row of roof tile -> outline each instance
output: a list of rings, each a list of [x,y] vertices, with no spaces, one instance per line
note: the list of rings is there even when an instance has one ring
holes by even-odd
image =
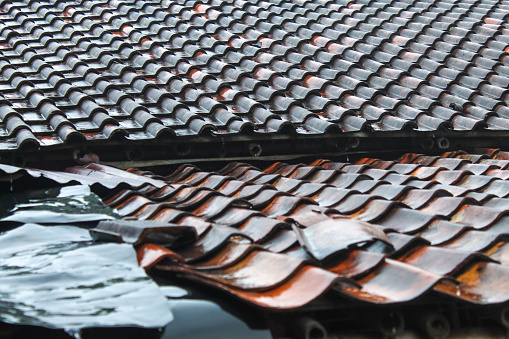
[[[498,304],[509,300],[509,290],[504,282],[509,276],[505,251],[509,229],[509,205],[506,173],[509,166],[509,153],[490,149],[480,149],[476,153],[448,152],[439,157],[408,153],[393,161],[365,157],[352,163],[318,160],[308,165],[276,163],[263,170],[248,164],[232,163],[216,173],[203,171],[193,165],[183,165],[167,177],[137,170],[124,171],[97,164],[68,168],[65,173],[17,169],[11,166],[0,167],[5,175],[28,175],[35,178],[42,176],[60,183],[99,184],[110,193],[102,199],[127,221],[105,221],[92,231],[97,239],[129,242],[136,245],[140,266],[159,274],[177,274],[223,290],[249,303],[272,309],[291,309],[304,306],[327,292],[350,301],[364,301],[377,304],[406,303],[439,295],[473,304]]]
[[[292,3],[278,0],[250,2],[239,1],[112,1],[70,2],[4,2],[0,28],[0,137],[2,149],[13,149],[28,145],[54,145],[116,139],[145,140],[213,133],[222,134],[291,132],[313,134],[359,131],[435,131],[439,130],[472,131],[483,129],[505,130],[509,128],[507,48],[509,37],[506,21],[509,7],[498,1],[443,1],[439,3],[420,1],[320,1]]]

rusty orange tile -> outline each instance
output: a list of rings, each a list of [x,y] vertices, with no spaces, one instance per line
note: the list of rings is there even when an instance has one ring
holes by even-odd
[[[468,230],[463,232],[460,236],[440,245],[442,247],[461,251],[472,252],[480,252],[491,246],[496,243],[501,236],[500,234],[490,233],[481,231],[473,230]]]
[[[468,161],[463,159],[449,158],[441,158],[434,162],[432,166],[435,167],[440,167],[445,168],[450,171],[458,169],[469,163]]]
[[[347,197],[352,194],[359,193],[354,191],[346,189],[340,189],[333,187],[327,187],[316,195],[311,198],[315,201],[321,206],[330,206],[339,203]]]
[[[412,172],[407,174],[413,176],[421,180],[429,180],[435,176],[440,172],[444,171],[444,169],[439,167],[423,167],[421,166],[417,168]]]
[[[255,251],[263,250],[263,248],[257,245],[248,243],[241,243],[233,241],[229,241],[225,246],[211,256],[205,258],[197,261],[192,264],[192,268],[196,270],[210,270],[221,269],[226,268],[236,263],[246,257],[250,252]]]
[[[222,247],[232,238],[236,239],[238,241],[244,241],[250,244],[251,240],[246,235],[236,229],[218,225],[217,224],[211,226],[209,230],[199,238],[199,240],[192,244],[177,248],[175,248],[175,252],[185,259],[188,262],[193,262],[200,260]]]
[[[274,288],[280,285],[297,273],[303,267],[304,262],[297,258],[271,252],[255,250],[248,253],[245,257],[222,269],[216,268],[217,269],[200,270],[197,274],[225,285],[246,291],[262,291]]]
[[[286,215],[290,213],[300,206],[303,205],[318,204],[312,200],[308,198],[301,198],[290,196],[280,196],[275,199],[265,208],[261,211],[267,216],[270,217],[274,217],[280,215]]]
[[[316,299],[326,292],[335,284],[340,282],[340,278],[335,274],[319,268],[310,266],[306,266],[288,282],[272,290],[264,292],[248,292],[229,289],[228,291],[238,297],[258,306],[270,309],[277,309],[281,310],[290,309],[297,309],[302,307]]]
[[[318,170],[319,172],[319,168],[310,166],[303,166],[298,168],[290,174],[285,176],[287,176],[287,177],[299,180],[305,180],[310,177],[314,175]]]
[[[243,233],[250,237],[253,241],[258,242],[262,242],[272,235],[280,229],[288,228],[290,226],[282,221],[261,217],[255,216],[250,218],[242,224],[239,228]]]
[[[509,160],[509,152],[500,150],[499,149],[496,153],[496,154],[491,155],[492,158],[498,160]]]
[[[230,199],[232,198],[222,196],[221,194],[212,190],[198,188],[188,193],[191,193],[185,197],[181,197],[178,201],[176,197],[169,199],[168,203],[180,209],[187,210],[192,210],[196,208],[199,208],[204,205],[205,202],[215,198],[223,198]]]
[[[342,277],[357,278],[370,273],[384,263],[385,258],[385,254],[368,252],[361,250],[353,250],[348,252],[342,257],[339,258],[332,263],[326,266],[328,270]]]
[[[336,162],[328,162],[323,164],[322,163],[322,167],[330,171],[336,171],[340,172],[343,167],[347,165],[348,165],[348,163]]]
[[[245,185],[246,187],[246,183],[236,180],[230,180],[226,182],[221,186],[215,190],[227,196],[233,196],[239,192]]]
[[[408,175],[413,173],[421,167],[420,165],[414,164],[398,163],[396,163],[390,167],[390,171],[393,171],[399,173],[399,174]]]
[[[421,154],[413,153],[406,153],[406,154],[399,157],[397,161],[401,163],[406,164],[413,163],[416,158],[420,156],[421,156]]]
[[[457,237],[468,229],[471,229],[471,227],[464,225],[451,222],[444,220],[435,220],[428,225],[417,233],[421,237],[429,241],[433,245],[440,245],[453,239]]]
[[[366,207],[371,201],[376,200],[387,200],[379,196],[360,194],[352,194],[347,197],[339,203],[334,205],[326,206],[334,209],[338,211],[342,214],[353,214]]]
[[[509,171],[497,169],[490,169],[485,172],[486,175],[491,177],[500,179],[505,180],[509,179]]]
[[[432,180],[440,183],[444,185],[453,185],[458,183],[463,180],[467,177],[473,175],[473,173],[469,171],[463,170],[452,170],[448,171],[441,171],[436,174]]]
[[[151,195],[150,199],[159,200],[164,199],[163,201],[173,204],[177,204],[185,202],[189,200],[199,193],[202,195],[205,194],[211,194],[212,191],[198,187],[183,185],[177,188],[172,194],[165,196],[164,195],[154,198]]]
[[[350,215],[352,218],[359,219],[365,221],[371,222],[377,220],[381,218],[395,208],[396,208],[402,204],[396,202],[388,201],[381,199],[376,199],[371,201],[360,210]]]
[[[224,177],[226,176],[216,175],[212,174],[199,184],[198,185],[198,186],[208,188],[215,190],[218,190],[218,188],[224,186],[228,181],[232,181],[233,179],[234,178]]]
[[[410,189],[407,193],[398,199],[400,201],[413,209],[418,209],[430,203],[431,201],[440,197],[449,197],[453,195],[445,190],[421,189]]]
[[[162,201],[178,193],[180,189],[184,188],[181,186],[177,188],[170,185],[166,185],[163,187],[155,191],[150,194],[150,199],[158,201]]]
[[[153,244],[145,244],[137,250],[137,254],[138,262],[141,267],[145,269],[149,269],[160,262],[164,259],[174,260],[178,262],[184,262],[185,260],[181,256],[170,250],[161,246]]]
[[[453,297],[477,304],[493,304],[507,302],[509,299],[509,283],[508,285],[509,268],[494,263],[484,262],[480,262],[471,265],[468,269],[455,278],[459,282],[458,286],[447,284],[440,284],[435,287],[435,290],[444,293]]]
[[[287,250],[293,246],[298,243],[297,236],[292,230],[284,229],[280,229],[271,236],[267,238],[259,244],[267,250],[274,252],[279,253]]]
[[[277,217],[287,222],[296,224],[302,227],[308,227],[313,225],[319,222],[329,220],[331,217],[325,213],[330,211],[328,209],[324,209],[315,205],[303,205],[294,210],[288,217]]]
[[[180,210],[175,208],[171,208],[164,204],[151,204],[145,206],[132,216],[140,220],[153,220],[161,222],[172,222],[186,215],[192,215],[191,213]]]
[[[451,221],[464,224],[469,225],[477,229],[481,229],[487,227],[491,225],[503,216],[503,212],[498,210],[482,206],[469,205],[465,205],[456,213],[452,216]]]
[[[184,179],[178,181],[177,183],[183,185],[188,185],[195,186],[199,185],[209,178],[212,174],[207,172],[195,172],[189,176]]]
[[[383,170],[371,168],[367,168],[362,171],[362,174],[364,174],[368,176],[372,179],[376,180],[380,180],[384,178],[392,173],[397,173],[396,171],[388,170]]]
[[[398,233],[399,232],[388,232],[387,236],[393,246],[393,248],[388,254],[391,258],[395,258],[404,254],[416,248],[429,245],[429,241],[421,237]]]
[[[424,166],[432,166],[433,163],[439,159],[439,157],[437,156],[430,156],[420,155],[413,157],[411,163],[416,164],[418,164]]]
[[[244,208],[230,207],[225,210],[224,212],[219,214],[219,215],[212,218],[206,218],[216,223],[233,227],[238,227],[244,223],[248,219],[258,216],[263,216],[263,214],[255,210],[251,209]]]
[[[509,244],[505,241],[499,241],[499,242],[484,250],[484,253],[492,259],[499,262],[503,265],[505,266],[509,265]]]
[[[373,160],[369,165],[373,168],[385,170],[388,169],[396,163],[393,161],[386,161],[378,159],[373,159]]]
[[[475,200],[470,198],[450,197],[440,197],[433,200],[423,207],[419,208],[422,211],[426,213],[431,214],[438,216],[450,217],[452,215],[464,206],[469,205],[475,205],[479,204]]]
[[[181,181],[179,180],[183,180],[186,178],[190,175],[198,171],[199,170],[196,166],[188,164],[185,164],[180,166],[171,174],[172,175],[166,176],[166,181],[171,183]]]
[[[501,160],[488,158],[480,160],[481,165],[482,164],[486,164],[492,166],[494,166],[501,170],[506,170],[509,166],[509,160]]]
[[[358,280],[362,287],[361,289],[346,287],[342,288],[341,292],[350,297],[376,304],[399,303],[416,299],[429,291],[444,278],[440,275],[425,271],[419,268],[390,259],[386,259],[384,263],[376,270],[364,277]]]
[[[116,209],[121,216],[128,216],[133,214],[138,211],[142,208],[150,204],[154,203],[149,199],[139,195],[134,195],[129,198],[125,201],[117,205],[110,206]]]
[[[497,170],[497,167],[492,165],[486,164],[478,164],[466,163],[459,168],[462,170],[466,170],[471,172],[475,174],[476,175],[485,175],[490,172],[494,170]]]
[[[313,183],[322,183],[326,184],[330,181],[333,181],[336,177],[340,176],[340,172],[336,170],[329,170],[325,169],[327,170],[320,170],[315,172],[313,176],[307,179],[309,181]]]
[[[415,249],[401,257],[398,260],[436,274],[443,275],[450,275],[454,274],[465,267],[467,265],[475,261],[490,261],[487,257],[479,253],[472,253],[430,246],[424,246]]]

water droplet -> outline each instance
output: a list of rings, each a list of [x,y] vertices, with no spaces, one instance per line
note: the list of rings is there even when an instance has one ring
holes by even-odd
[[[66,329],[65,332],[69,334],[72,337],[76,339],[81,339],[81,332],[80,330],[72,329]]]

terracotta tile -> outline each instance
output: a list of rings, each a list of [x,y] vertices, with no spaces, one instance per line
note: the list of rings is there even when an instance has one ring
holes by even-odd
[[[100,241],[116,239],[118,241],[137,245],[145,243],[152,243],[165,246],[170,246],[175,243],[182,244],[187,244],[197,240],[197,233],[193,227],[150,221],[126,220],[100,221],[96,228],[90,230],[91,235],[95,241]]]
[[[508,299],[508,290],[509,286],[504,282],[509,271],[506,267],[492,263],[482,262],[474,264],[468,269],[456,278],[459,282],[459,286],[438,284],[435,289],[441,292],[466,301],[477,304],[490,304],[506,302]]]
[[[384,263],[375,271],[369,274],[358,281],[362,285],[362,289],[343,288],[342,292],[354,298],[372,303],[379,304],[402,302],[412,300],[422,295],[432,289],[443,277],[439,275],[425,271],[416,267],[396,261],[387,258]]]
[[[339,275],[339,276],[351,278],[358,278],[370,273],[384,263],[385,255],[379,253],[375,253],[358,250],[354,250],[346,253],[344,258],[338,258],[338,260],[326,266],[328,270]]]
[[[316,260],[323,261],[338,253],[363,244],[377,240],[383,241],[390,245],[392,245],[385,234],[379,229],[367,223],[347,218],[330,218],[329,220],[325,220],[303,229],[296,227],[292,228],[298,237],[299,242]]]
[[[294,309],[302,307],[321,296],[325,292],[338,280],[338,276],[325,270],[310,266],[306,266],[288,282],[272,290],[264,292],[246,292],[230,289],[229,292],[249,302],[259,306],[271,309]]]
[[[461,270],[470,263],[481,260],[485,261],[489,259],[480,254],[474,253],[462,252],[443,248],[427,246],[417,248],[401,257],[398,260],[440,275],[451,275]]]

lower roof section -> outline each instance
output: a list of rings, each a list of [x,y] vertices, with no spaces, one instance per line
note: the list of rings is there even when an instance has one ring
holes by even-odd
[[[507,326],[507,309],[503,307],[509,300],[509,261],[507,256],[509,228],[509,153],[494,149],[478,149],[475,153],[447,152],[435,157],[410,152],[392,160],[364,158],[351,162],[340,162],[321,159],[305,164],[274,163],[266,168],[258,168],[247,163],[232,163],[217,172],[203,171],[195,165],[182,165],[176,171],[156,174],[136,169],[123,170],[95,163],[56,172],[1,165],[2,185],[11,186],[12,192],[21,192],[28,187],[65,186],[79,184],[88,186],[101,197],[102,202],[115,210],[118,216],[93,219],[99,222],[90,231],[95,241],[129,242],[136,248],[139,263],[151,276],[186,279],[226,294],[241,303],[270,312],[283,312],[313,310],[314,314],[330,310],[357,310],[355,322],[377,322],[379,307],[389,307],[392,327],[381,331],[403,330],[403,321],[418,322],[404,311],[411,307],[428,308],[446,328],[458,326],[457,307],[476,315],[481,325],[485,321]],[[37,220],[18,210],[0,221],[11,226],[29,221],[43,223],[46,219]],[[50,221],[58,224],[58,217]]]

